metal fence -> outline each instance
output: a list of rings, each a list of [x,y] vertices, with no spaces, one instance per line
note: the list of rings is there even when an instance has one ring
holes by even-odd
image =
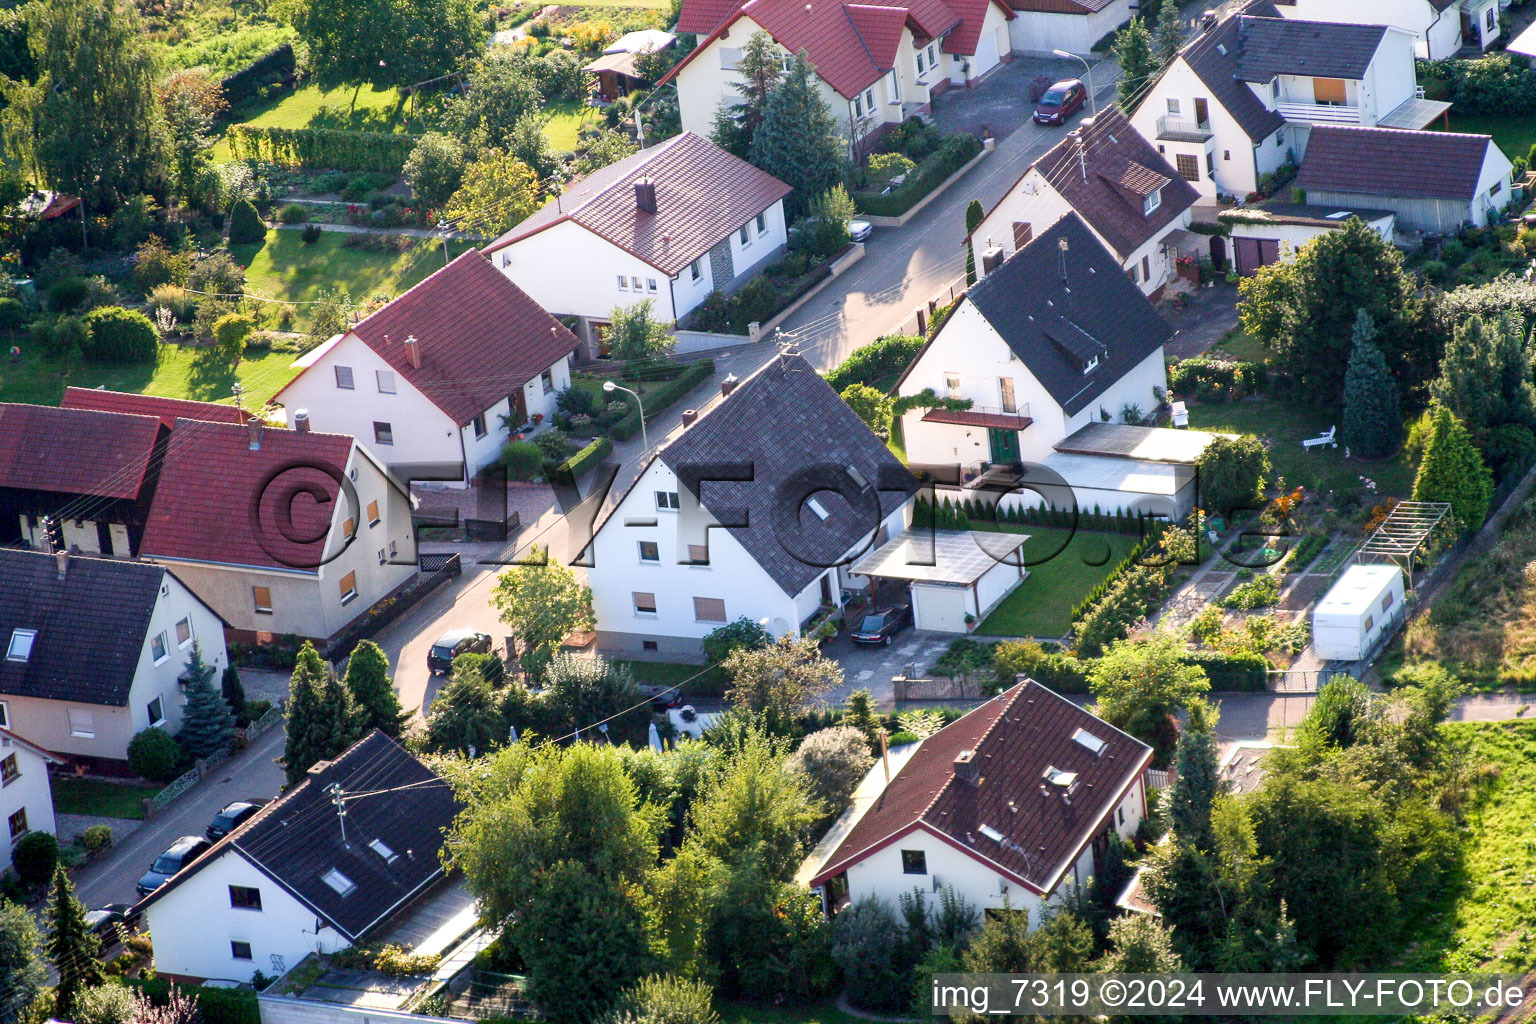
[[[148,801],[152,813],[158,813],[193,786],[201,779],[202,775],[199,768],[194,768],[170,783]]]
[[[258,719],[249,724],[245,730],[247,742],[252,741],[272,727],[283,720],[283,710],[275,704]]]

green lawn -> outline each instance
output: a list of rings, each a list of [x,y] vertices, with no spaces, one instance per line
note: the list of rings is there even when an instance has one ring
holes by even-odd
[[[686,683],[684,690],[685,695],[716,695],[723,694],[727,681],[723,673],[717,668],[704,669],[701,665],[640,661],[618,661],[631,670],[637,683],[668,686]]]
[[[54,777],[51,781],[53,803],[57,813],[85,815],[132,819],[142,819],[144,815],[143,801],[156,793],[158,788],[65,777]]]
[[[1270,458],[1276,475],[1283,477],[1287,487],[1303,486],[1309,491],[1360,491],[1362,475],[1378,484],[1374,496],[1406,498],[1411,493],[1415,468],[1404,453],[1380,462],[1368,462],[1353,458],[1346,460],[1344,447],[1302,449],[1302,440],[1323,434],[1340,421],[1336,412],[1328,408],[1263,399],[1254,401],[1189,406],[1190,428],[1220,432],[1254,434],[1270,442]]]
[[[268,353],[248,355],[235,370],[209,351],[170,345],[162,347],[158,363],[123,366],[85,362],[57,363],[42,359],[25,338],[15,342],[24,350],[20,364],[0,363],[0,401],[59,405],[65,386],[94,387],[160,396],[219,402],[230,402],[234,380],[241,380],[252,408],[264,403],[298,372],[290,368],[295,356],[290,353]]]
[[[354,91],[351,86],[325,90],[313,84],[283,94],[259,107],[241,123],[262,127],[346,129],[375,132],[426,132],[430,127],[412,121],[410,105],[395,88],[377,90],[367,87],[356,93],[356,105],[352,104]],[[232,159],[227,142],[221,139],[213,151],[213,159],[224,162]]]
[[[1230,331],[1220,339],[1216,346],[1234,359],[1249,362],[1264,362],[1269,354],[1262,344],[1238,327]]]
[[[291,303],[317,299],[324,288],[344,287],[353,301],[361,301],[379,293],[394,297],[444,265],[441,243],[425,238],[405,252],[399,254],[348,248],[343,243],[350,236],[340,232],[323,232],[315,243],[304,245],[300,231],[272,229],[262,243],[230,246],[235,261],[247,269],[247,292]],[[449,256],[457,256],[467,244],[449,241]]]
[[[975,632],[984,635],[1058,637],[1069,631],[1073,607],[1130,553],[1139,538],[1131,534],[1089,532],[1025,525],[1008,525],[1007,532],[1021,532],[1030,535],[1022,548],[1029,577],[982,622]],[[1046,559],[1034,565],[1033,559]]]
[[[1517,116],[1467,115],[1458,113],[1453,105],[1450,114],[1450,130],[1454,132],[1492,135],[1495,142],[1509,159],[1528,154],[1536,140],[1536,114]],[[1442,126],[1437,122],[1430,127],[1438,129]]]
[[[546,103],[543,110],[550,118],[544,130],[552,147],[558,152],[575,151],[578,145],[580,128],[584,123],[598,120],[598,112],[581,102],[572,99]]]

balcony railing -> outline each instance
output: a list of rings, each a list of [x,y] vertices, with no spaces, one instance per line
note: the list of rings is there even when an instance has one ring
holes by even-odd
[[[1357,106],[1282,101],[1276,103],[1276,110],[1286,121],[1314,124],[1361,124],[1361,108]]]
[[[1157,138],[1167,141],[1205,141],[1213,136],[1209,121],[1200,122],[1195,120],[1163,115],[1157,121]]]

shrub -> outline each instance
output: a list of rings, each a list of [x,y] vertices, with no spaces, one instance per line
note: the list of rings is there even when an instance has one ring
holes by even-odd
[[[12,848],[12,864],[18,876],[23,883],[34,886],[45,883],[54,874],[59,852],[57,839],[49,832],[33,831],[24,835]]]
[[[824,814],[835,817],[847,806],[855,789],[873,762],[867,739],[860,730],[851,726],[838,726],[817,731],[806,736],[785,763],[785,770],[804,776],[807,791],[822,807]]]
[[[266,233],[266,228],[258,212],[249,199],[242,198],[235,203],[231,212],[229,224],[229,243],[234,244],[251,244],[264,241]]]
[[[1262,391],[1267,386],[1267,369],[1262,363],[1244,362],[1202,356],[1178,361],[1170,366],[1168,372],[1169,390],[1183,397],[1191,397],[1204,402],[1236,401]]]
[[[0,330],[14,330],[24,326],[30,321],[30,316],[26,307],[19,299],[12,297],[0,297]]]
[[[89,340],[89,331],[83,318],[76,316],[62,316],[54,323],[49,333],[48,342],[51,348],[51,354],[64,359],[84,350]],[[34,328],[47,326],[40,323],[32,325]]]
[[[719,1024],[720,1018],[713,1008],[713,993],[707,982],[668,975],[654,975],[644,978],[620,994],[611,1012],[604,1020],[604,1024]]]
[[[559,463],[564,460],[572,451],[572,445],[568,436],[562,431],[558,429],[550,429],[540,433],[534,438],[533,442],[539,449],[546,461]]]
[[[424,975],[434,972],[441,960],[440,954],[416,954],[408,952],[398,945],[387,944],[379,952],[374,961],[374,968],[390,977],[403,977]]]
[[[923,160],[901,185],[884,194],[862,191],[855,194],[854,199],[859,212],[880,216],[901,216],[981,151],[981,142],[976,136],[963,132],[946,137],[931,156],[918,154],[925,144],[906,146],[907,156]]]
[[[924,338],[916,335],[886,335],[878,338],[873,342],[854,351],[826,377],[828,383],[839,393],[851,384],[860,383],[870,386],[904,371],[924,346]]]
[[[90,311],[84,318],[89,334],[82,353],[92,361],[121,364],[154,361],[157,355],[158,333],[153,323],[142,313],[120,307],[101,307]]]
[[[595,440],[570,457],[558,467],[556,479],[562,481],[568,480],[573,482],[612,453],[613,447],[612,442],[604,436]]]
[[[247,124],[233,124],[225,134],[236,161],[254,160],[290,168],[303,167],[353,171],[399,172],[416,144],[417,137],[410,135],[352,131],[333,129],[260,127]]]
[[[1207,447],[1197,463],[1199,492],[1198,499],[1206,509],[1228,514],[1237,509],[1258,507],[1262,500],[1262,490],[1271,468],[1267,451],[1257,438],[1247,435],[1236,437],[1218,435]]]
[[[707,665],[718,665],[737,650],[746,649],[752,650],[764,648],[772,642],[772,635],[756,621],[743,616],[725,625],[718,627],[705,636],[701,642],[701,649]]]
[[[866,896],[840,912],[833,922],[832,957],[842,971],[849,999],[858,1006],[873,1010],[891,1010],[905,1008],[909,995],[909,980],[902,962],[905,943],[894,940],[903,933],[891,905],[876,897]]]
[[[311,245],[318,242],[322,234],[322,229],[319,225],[313,224],[308,224],[301,231],[301,242],[306,245]]]
[[[993,653],[998,689],[1004,689],[1013,685],[1017,677],[1022,674],[1059,693],[1088,693],[1086,670],[1082,663],[1069,655],[1046,651],[1036,641],[1024,640],[999,643]]]
[[[415,145],[403,166],[404,177],[418,200],[434,208],[442,206],[459,189],[467,163],[461,142],[451,137],[436,133],[423,136]]]
[[[675,402],[713,374],[714,364],[712,359],[707,358],[689,362],[678,376],[646,395],[645,405],[648,415],[655,415]],[[639,409],[631,409],[611,425],[609,432],[614,440],[623,441],[635,436],[640,430]]]
[[[910,172],[916,165],[912,159],[900,153],[877,153],[870,156],[867,165],[870,177],[882,181]]]
[[[202,1018],[202,1024],[261,1024],[256,993],[250,989],[222,989],[173,985],[163,977],[124,979],[124,983],[142,992],[154,1006],[163,1007],[168,1003],[173,992],[195,999]]]
[[[72,1020],[76,1024],[133,1024],[138,1010],[132,989],[119,984],[110,983],[84,989],[75,995]]]
[[[509,479],[526,482],[538,479],[541,475],[544,461],[544,453],[538,445],[525,441],[510,441],[502,446],[501,460],[507,470]]]
[[[56,312],[65,312],[77,309],[84,303],[89,291],[89,287],[85,279],[77,277],[67,277],[56,281],[48,288],[48,304],[50,309]]]
[[[151,727],[137,733],[130,742],[127,749],[129,766],[135,774],[154,782],[168,782],[177,777],[183,756],[180,748],[168,732],[160,727]]]
[[[226,313],[213,322],[212,333],[215,345],[221,355],[233,363],[237,363],[243,354],[254,327],[254,318],[248,314],[240,313]]]
[[[1233,609],[1246,610],[1270,606],[1276,603],[1279,597],[1279,577],[1274,574],[1265,573],[1257,576],[1250,581],[1239,585],[1223,599],[1222,606]]]
[[[284,224],[298,224],[309,220],[309,213],[307,207],[298,203],[290,203],[283,206],[279,212],[278,217],[279,221]]]
[[[110,826],[100,824],[87,827],[81,835],[81,844],[88,852],[97,852],[110,846],[112,841],[112,832]]]

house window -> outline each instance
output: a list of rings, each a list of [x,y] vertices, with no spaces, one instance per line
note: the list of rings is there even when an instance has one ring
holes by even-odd
[[[1206,172],[1208,177],[1214,177],[1214,152],[1206,152]]]
[[[541,386],[543,393],[548,394],[554,390],[554,385],[552,369],[546,369],[541,372],[540,378]]]
[[[355,891],[356,885],[353,881],[334,867],[322,875],[322,880],[337,893],[342,896],[346,896]]]
[[[1200,181],[1199,165],[1197,157],[1191,154],[1176,154],[1176,168],[1181,177],[1189,181]]]
[[[861,97],[854,97],[854,111],[855,117],[863,117],[863,105]]]
[[[657,279],[648,277],[646,280],[647,288],[647,292],[651,294],[656,294],[658,291],[658,283]]]
[[[618,288],[621,291],[628,291],[628,275],[621,274],[617,276]]]
[[[1012,378],[999,378],[999,387],[1001,403],[1001,407],[1005,413],[1013,414],[1017,412],[1017,408],[1014,382]]]
[[[377,552],[378,564],[383,565],[387,564],[387,554],[385,548],[379,548]]]
[[[17,755],[13,753],[0,760],[0,784],[8,785],[20,775]]]
[[[344,538],[350,539],[355,535],[356,527],[355,520],[348,516],[343,523],[342,534]]]
[[[714,622],[723,623],[727,621],[725,603],[723,599],[713,598],[694,597],[695,620],[701,622]]]
[[[955,373],[945,373],[945,384],[947,397],[953,399],[957,399],[961,398],[961,382],[960,375]]]
[[[1277,147],[1284,145],[1284,129],[1277,131],[1277,132],[1274,138],[1275,143]]]
[[[756,230],[759,235],[766,233],[767,229],[767,225],[766,212],[761,212],[755,217]]]
[[[22,808],[9,816],[8,820],[10,839],[15,840],[27,833],[28,829],[26,810]]]
[[[1086,362],[1083,368],[1083,373],[1086,374],[1096,368],[1099,363],[1099,359],[1096,355],[1089,358]]]
[[[642,287],[641,279],[637,276],[632,276],[631,280],[632,284],[632,289],[637,292],[641,291]]]
[[[37,630],[16,628],[13,632],[7,650],[6,660],[25,663],[29,661],[37,633]]]
[[[390,557],[395,557],[397,553],[397,548],[396,541],[390,540],[388,549]]]
[[[158,665],[168,658],[168,647],[167,636],[164,631],[160,631],[151,638],[151,650],[153,662]]]
[[[708,546],[704,544],[689,544],[688,549],[689,563],[695,565],[708,565],[710,560]]]
[[[185,617],[176,623],[175,628],[175,633],[178,647],[185,647],[192,641],[194,636],[192,625],[189,617]]]
[[[640,615],[657,615],[657,606],[654,593],[644,592],[632,592],[633,605],[635,614]]]
[[[659,563],[659,547],[657,542],[643,540],[638,542],[639,559],[643,562],[654,563]]]
[[[901,857],[904,874],[927,875],[925,850],[901,850]]]
[[[387,422],[373,421],[373,429],[376,443],[383,445],[393,445],[392,425]]]
[[[1395,600],[1395,596],[1390,592],[1383,596],[1380,607],[1382,612],[1388,611],[1392,606]]]
[[[368,845],[370,849],[382,859],[387,864],[392,863],[398,858],[398,854],[380,839],[374,838]]]
[[[262,907],[260,892],[259,888],[235,885],[228,885],[230,907],[260,911]]]
[[[720,66],[722,70],[734,70],[738,65],[741,53],[740,49],[722,47],[719,52]]]
[[[165,721],[163,697],[158,696],[150,701],[147,707],[147,715],[150,727],[161,725]]]
[[[93,713],[90,709],[76,708],[69,708],[67,712],[67,720],[71,736],[82,738],[95,738]]]
[[[1120,826],[1124,826],[1125,822],[1125,811],[1123,807],[1117,809],[1117,821]]]
[[[342,389],[351,390],[355,388],[353,371],[351,367],[338,365],[334,367],[335,380],[337,388]]]
[[[270,587],[252,586],[252,594],[254,611],[258,613],[271,614],[273,610],[271,592]]]
[[[377,499],[369,501],[366,509],[368,522],[370,527],[376,526],[380,523],[379,506]]]
[[[1150,260],[1149,256],[1143,256],[1141,263],[1141,269],[1143,280],[1150,280]]]
[[[678,491],[654,491],[657,510],[679,510],[680,504]]]
[[[928,57],[930,66],[935,66],[937,62],[936,53],[936,43],[930,43],[927,49]]]
[[[1161,189],[1156,189],[1144,199],[1144,216],[1149,216],[1159,208],[1161,204]]]
[[[1230,150],[1223,150],[1223,161],[1230,161]]]
[[[487,433],[487,421],[484,413],[475,416],[472,420],[472,428],[475,438],[478,439],[485,437]]]
[[[657,641],[651,640],[642,640],[642,651],[647,652],[657,652],[659,648]]]
[[[395,374],[391,371],[379,370],[376,373],[376,381],[378,392],[385,394],[396,394]]]
[[[738,232],[738,237],[740,244],[744,247],[749,246],[751,241],[750,229],[750,225],[743,225]]]
[[[702,276],[702,257],[692,262],[689,266],[690,279],[695,282],[699,281]]]
[[[342,604],[345,605],[358,596],[355,570],[346,574],[339,580],[339,590]]]
[[[918,51],[916,58],[916,66],[918,74],[921,75],[925,72],[925,56],[923,51]]]
[[[1503,182],[1496,182],[1489,188],[1489,193],[1490,197],[1498,195],[1501,191],[1503,186]]]
[[[1497,24],[1497,13],[1498,7],[1495,5],[1489,7],[1485,14],[1485,29],[1489,32],[1495,31]]]
[[[1181,113],[1181,101],[1177,98],[1168,98],[1166,101],[1166,111],[1168,115],[1177,116]]]
[[[232,940],[230,944],[232,959],[248,961],[253,960],[253,952],[251,943],[244,941]]]
[[[8,711],[8,705],[5,701],[0,701],[0,728],[9,728],[10,726]]]

